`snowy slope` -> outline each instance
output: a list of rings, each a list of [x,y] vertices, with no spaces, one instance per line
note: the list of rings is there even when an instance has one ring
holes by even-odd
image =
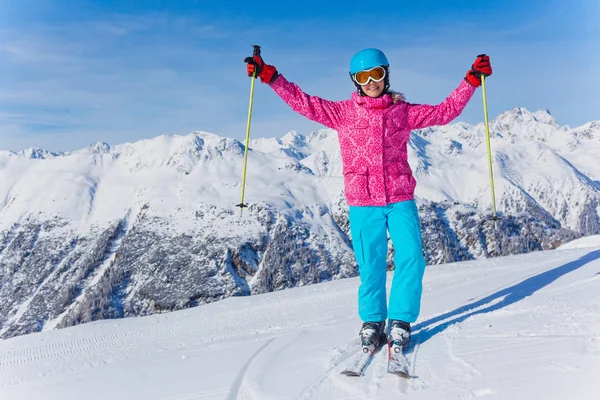
[[[533,204],[566,227],[587,234],[597,233],[600,228],[600,164],[597,159],[600,152],[600,124],[596,121],[575,129],[559,125],[547,111],[530,112],[523,108],[517,107],[498,116],[490,123],[491,145],[493,152],[496,195],[499,210],[507,212],[517,212],[530,209]],[[439,128],[433,128],[417,131],[411,142],[413,166],[418,183],[417,195],[434,201],[447,200],[476,205],[484,209],[491,207],[491,199],[484,124],[472,126],[459,123]]]
[[[172,217],[171,210],[177,207],[190,207],[200,202],[228,208],[239,201],[243,146],[240,142],[208,133],[199,132],[186,136],[164,136],[111,147],[103,142],[72,153],[53,154],[41,149],[27,149],[18,154],[0,150],[0,231],[32,214],[66,217],[76,221],[83,228],[112,221],[141,203],[161,198],[164,207],[158,213]],[[596,233],[599,225],[587,226],[581,220],[600,210],[600,163],[596,162],[600,149],[600,122],[595,121],[574,129],[559,125],[545,110],[532,113],[522,108],[516,108],[499,115],[491,124],[499,211],[520,212],[531,199],[566,227],[589,234]],[[246,199],[254,203],[264,202],[279,208],[301,207],[307,204],[327,204],[332,193],[341,190],[342,165],[335,131],[324,129],[305,137],[293,131],[279,139],[258,138],[252,141]],[[456,124],[416,131],[411,141],[409,157],[418,181],[417,197],[435,201],[447,200],[473,205],[481,209],[489,209],[491,203],[483,125]]]
[[[96,322],[56,331],[38,333],[0,341],[0,400],[64,400],[85,398],[89,400],[263,399],[395,399],[406,393],[413,399],[434,400],[479,398],[492,399],[596,400],[600,391],[600,303],[597,295],[600,290],[600,239],[594,241],[587,239],[586,248],[558,250],[436,266],[426,271],[422,315],[414,328],[413,345],[409,354],[412,378],[407,380],[385,373],[386,353],[380,352],[361,378],[352,378],[338,375],[344,364],[356,351],[359,321],[356,315],[356,292],[359,281],[354,278],[248,297],[236,297],[186,310],[155,316]]]
[[[53,153],[33,148],[17,153],[0,150],[0,338],[63,327],[101,319],[146,315],[196,306],[234,296],[262,293],[357,275],[344,197],[341,159],[336,131],[325,129],[304,136],[292,131],[281,138],[256,138],[251,142],[245,201],[250,205],[241,216],[239,208],[244,147],[239,141],[204,132],[181,136],[166,136],[111,146],[102,142],[71,153]],[[574,129],[560,126],[548,113],[515,108],[497,117],[492,123],[498,209],[503,217],[496,226],[490,222],[490,196],[483,126],[458,123],[414,132],[410,142],[410,161],[419,183],[416,191],[422,225],[426,260],[429,265],[555,248],[582,235],[600,234],[600,165],[596,160],[600,150],[600,124],[596,121]],[[393,267],[391,248],[388,266]]]
[[[600,245],[600,235],[592,235],[594,236],[589,236],[576,240],[570,242],[559,247],[559,249],[572,249],[585,248],[596,247]]]

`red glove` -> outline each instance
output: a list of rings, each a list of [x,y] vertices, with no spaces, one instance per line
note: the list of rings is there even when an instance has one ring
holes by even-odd
[[[259,55],[255,55],[252,57],[248,57],[243,61],[247,63],[247,70],[248,76],[252,76],[256,69],[256,77],[260,77],[262,83],[266,83],[271,84],[278,76],[278,72],[274,66],[265,64],[261,56]]]
[[[467,73],[465,79],[473,86],[478,88],[481,84],[481,76],[483,75],[487,77],[492,74],[492,68],[490,62],[489,56],[480,53],[477,57],[471,68]]]

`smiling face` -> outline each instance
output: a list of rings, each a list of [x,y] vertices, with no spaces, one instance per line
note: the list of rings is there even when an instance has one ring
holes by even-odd
[[[367,96],[375,98],[379,96],[381,94],[385,87],[385,83],[383,80],[379,82],[375,82],[371,80],[369,80],[369,82],[365,85],[361,85],[362,90]]]

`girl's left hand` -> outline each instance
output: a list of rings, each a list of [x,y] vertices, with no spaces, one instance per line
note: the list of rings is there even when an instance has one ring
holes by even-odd
[[[256,70],[256,77],[260,77],[262,83],[272,83],[277,76],[277,71],[275,67],[271,65],[265,64],[264,61],[260,55],[255,55],[252,57],[248,57],[244,60],[247,65],[247,74],[251,77]]]

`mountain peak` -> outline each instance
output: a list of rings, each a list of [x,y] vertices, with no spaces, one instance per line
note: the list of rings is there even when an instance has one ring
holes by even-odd
[[[25,149],[18,152],[17,154],[24,157],[31,159],[41,159],[52,158],[58,155],[58,154],[50,152],[50,151],[36,147],[31,147],[26,149]]]
[[[191,135],[187,135],[187,137],[199,138],[204,139],[210,141],[218,141],[222,139],[223,139],[223,137],[216,134],[204,131],[194,131]]]
[[[104,142],[97,142],[81,150],[75,152],[81,152],[97,154],[104,154],[109,153],[111,149],[110,145]]]
[[[502,113],[494,120],[496,121],[506,123],[506,122],[529,123],[535,123],[537,122],[554,126],[558,126],[558,124],[548,109],[545,109],[532,112],[525,108],[519,106],[515,106],[508,111]]]
[[[533,113],[534,118],[538,121],[544,123],[549,124],[554,126],[558,126],[558,124],[554,117],[551,115],[550,110],[546,109],[542,110],[539,110]]]
[[[290,147],[301,148],[306,146],[306,137],[294,130],[292,130],[279,139],[281,143]]]

